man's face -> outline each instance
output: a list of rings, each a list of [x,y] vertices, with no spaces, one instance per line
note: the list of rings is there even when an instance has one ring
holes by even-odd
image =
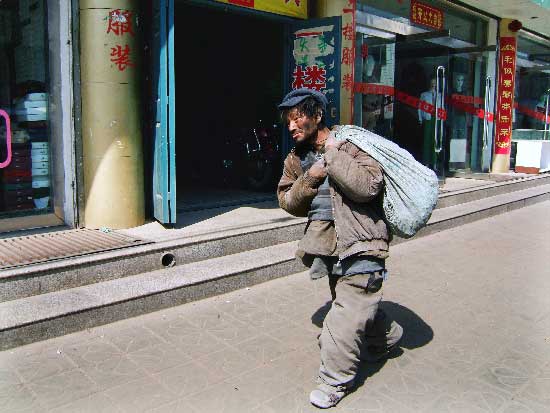
[[[306,115],[299,112],[297,108],[292,108],[289,112],[287,119],[288,129],[293,140],[298,144],[309,142],[316,135],[318,122],[315,118]]]

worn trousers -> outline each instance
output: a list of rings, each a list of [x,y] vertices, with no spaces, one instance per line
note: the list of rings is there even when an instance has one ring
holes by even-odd
[[[382,353],[397,343],[402,336],[403,330],[401,326],[390,318],[379,306],[382,299],[382,291],[383,277],[382,272],[338,277],[330,276],[329,282],[333,296],[333,301],[331,307],[324,320],[322,331],[319,337],[319,344],[321,352],[321,363],[319,371],[319,378],[328,385],[339,387],[348,387],[352,385],[356,376],[362,353],[371,352]]]

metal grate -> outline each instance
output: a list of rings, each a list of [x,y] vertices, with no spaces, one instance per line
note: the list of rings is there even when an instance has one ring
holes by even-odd
[[[32,264],[41,263],[49,261],[124,248],[150,243],[150,241],[144,241],[114,232],[104,232],[99,230],[85,229],[65,231],[4,239],[0,239],[0,270]]]

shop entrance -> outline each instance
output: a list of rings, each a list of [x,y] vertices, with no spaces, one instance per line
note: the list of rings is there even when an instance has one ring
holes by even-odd
[[[175,139],[176,157],[177,213],[195,210],[262,201],[274,198],[276,184],[280,170],[282,134],[278,119],[277,103],[283,93],[284,24],[276,19],[217,8],[198,6],[185,1],[176,1],[174,16],[175,34],[174,45],[175,49],[176,107],[177,132]]]
[[[406,149],[418,160],[436,172],[440,180],[444,180],[446,173],[446,167],[445,163],[447,134],[445,123],[448,119],[445,104],[448,93],[449,57],[449,48],[410,36],[397,39],[395,51],[395,83],[396,87],[394,109],[394,119],[395,125],[393,139],[397,144]]]
[[[154,217],[164,225],[185,221],[183,214],[192,211],[237,206],[265,201],[276,207],[275,189],[281,173],[282,156],[290,151],[290,139],[281,126],[277,106],[283,95],[299,84],[325,90],[330,100],[328,118],[333,124],[338,118],[340,78],[339,65],[335,64],[339,59],[341,23],[339,18],[305,20],[213,2],[154,0],[152,4],[151,51],[151,144],[150,162]]]

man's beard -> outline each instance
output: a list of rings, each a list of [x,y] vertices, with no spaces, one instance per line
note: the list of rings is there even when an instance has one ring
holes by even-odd
[[[301,141],[297,141],[295,142],[295,146],[296,150],[300,150],[300,151],[308,149],[313,146],[313,137],[309,137],[308,139],[305,139]]]
[[[317,130],[311,130],[314,128],[308,128],[310,133],[308,137],[304,139],[299,141],[295,141],[295,146],[296,150],[298,150],[302,151],[313,147],[317,137]]]

